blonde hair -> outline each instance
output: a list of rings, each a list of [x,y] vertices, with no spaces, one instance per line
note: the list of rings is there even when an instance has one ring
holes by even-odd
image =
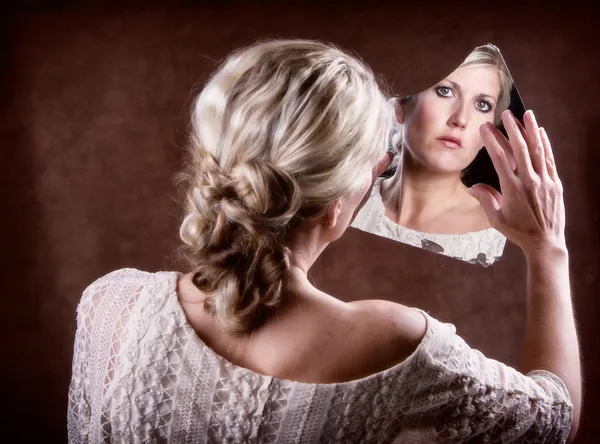
[[[382,93],[371,70],[360,61],[329,44],[303,40],[276,40],[259,43],[234,52],[211,78],[194,103],[190,144],[191,163],[184,176],[188,185],[180,237],[186,245],[187,255],[194,270],[193,283],[207,295],[204,305],[228,332],[245,333],[260,325],[281,300],[288,276],[290,250],[284,246],[283,239],[299,220],[319,217],[337,199],[359,190],[364,184],[376,159],[384,153],[393,116],[393,110]]]
[[[463,63],[459,67],[459,69],[474,66],[491,66],[497,69],[500,82],[500,91],[494,115],[496,125],[500,124],[502,112],[510,106],[510,95],[513,84],[512,78],[501,54],[499,48],[492,44],[487,44],[475,48],[467,57]]]

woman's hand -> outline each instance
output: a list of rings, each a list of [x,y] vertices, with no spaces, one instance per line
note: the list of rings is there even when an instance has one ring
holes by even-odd
[[[509,141],[491,124],[482,125],[480,131],[499,178],[502,194],[488,185],[478,184],[472,187],[470,192],[480,202],[490,221],[491,225],[520,247],[526,255],[551,248],[566,249],[564,232],[565,228],[565,214],[562,185],[558,176],[550,143],[545,131],[538,127],[533,111],[526,111],[524,118],[524,127],[517,121],[510,111],[505,111],[502,116],[503,123],[509,137]]]
[[[372,171],[372,184],[387,170],[393,160],[395,155],[392,151],[388,150],[384,156],[378,161]]]

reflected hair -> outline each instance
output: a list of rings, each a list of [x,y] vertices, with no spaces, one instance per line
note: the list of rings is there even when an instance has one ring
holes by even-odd
[[[510,105],[510,95],[513,84],[512,78],[501,54],[499,49],[494,44],[487,44],[478,47],[473,50],[458,68],[464,68],[474,66],[491,66],[497,69],[500,82],[500,91],[494,115],[495,125],[500,125],[502,112],[506,110]]]
[[[370,178],[372,166],[385,152],[393,118],[393,109],[379,87],[374,74],[362,61],[330,44],[305,40],[271,40],[255,44],[232,53],[212,76],[193,104],[188,166],[181,176],[185,185],[185,210],[180,232],[185,254],[193,270],[193,284],[205,294],[204,306],[227,332],[234,334],[248,333],[263,323],[285,294],[290,267],[290,251],[284,244],[285,237],[300,221],[321,216],[333,202],[360,190]]]
[[[509,108],[511,100],[511,91],[513,87],[513,81],[499,49],[495,45],[487,44],[476,48],[471,52],[460,67],[462,68],[472,66],[491,66],[497,69],[500,82],[500,91],[494,114],[494,124],[498,127],[502,125],[501,116],[504,111]],[[461,173],[461,179],[465,186],[470,187],[478,183],[485,183],[495,188],[500,192],[500,186],[498,177],[490,157],[486,150],[482,149],[478,153],[475,158]]]

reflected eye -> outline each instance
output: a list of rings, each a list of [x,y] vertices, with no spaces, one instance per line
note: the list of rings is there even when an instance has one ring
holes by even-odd
[[[488,101],[484,100],[479,100],[476,104],[477,109],[485,113],[491,112],[492,106]]]
[[[439,86],[436,88],[436,92],[438,96],[443,97],[452,97],[453,93],[452,89],[449,87],[443,86]]]

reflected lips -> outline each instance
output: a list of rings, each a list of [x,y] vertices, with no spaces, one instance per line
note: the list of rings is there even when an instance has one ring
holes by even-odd
[[[439,142],[444,146],[451,149],[460,149],[462,148],[461,141],[460,139],[453,137],[449,136],[446,136],[435,139]]]

